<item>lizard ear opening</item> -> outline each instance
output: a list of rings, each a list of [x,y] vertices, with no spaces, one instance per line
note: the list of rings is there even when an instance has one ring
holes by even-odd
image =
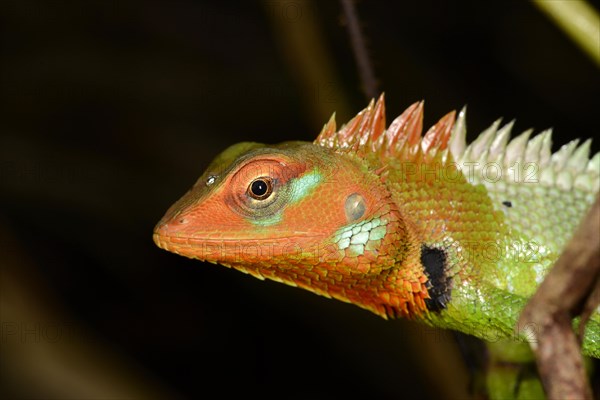
[[[355,193],[351,193],[346,199],[344,207],[346,218],[348,223],[353,222],[361,218],[364,214],[366,210],[366,205],[365,200],[361,194]]]

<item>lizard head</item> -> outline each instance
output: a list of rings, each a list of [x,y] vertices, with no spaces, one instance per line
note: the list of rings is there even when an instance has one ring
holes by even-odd
[[[170,208],[155,228],[154,240],[159,247],[184,256],[232,267],[262,279],[267,278],[304,288],[316,293],[356,304],[385,316],[390,314],[384,303],[390,300],[389,287],[395,265],[408,253],[407,246],[399,245],[407,234],[405,225],[399,216],[386,187],[377,174],[367,169],[359,159],[348,154],[341,154],[316,144],[301,142],[289,142],[271,147],[256,143],[239,143],[221,153],[187,193]]]

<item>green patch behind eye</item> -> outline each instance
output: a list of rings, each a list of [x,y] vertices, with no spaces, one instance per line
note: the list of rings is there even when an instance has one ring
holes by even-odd
[[[311,193],[314,188],[322,181],[322,175],[316,169],[310,172],[309,172],[298,178],[291,180],[291,195],[289,201],[290,204],[297,202],[301,200]]]

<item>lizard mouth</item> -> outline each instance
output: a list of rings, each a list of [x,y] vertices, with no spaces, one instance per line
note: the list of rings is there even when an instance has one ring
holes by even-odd
[[[153,235],[153,240],[158,247],[167,251],[191,258],[212,262],[219,262],[237,260],[256,260],[276,256],[283,256],[287,254],[301,254],[314,250],[314,244],[320,242],[324,236],[307,232],[282,232],[281,236],[258,238],[254,236],[242,236],[228,237],[226,232],[185,232],[174,230],[168,223],[156,225]]]
[[[153,240],[158,247],[168,250],[170,250],[165,248],[171,245],[195,246],[208,245],[236,245],[264,243],[271,243],[292,244],[297,242],[301,239],[314,239],[321,238],[321,235],[314,235],[298,233],[291,237],[270,238],[258,239],[255,237],[222,238],[206,238],[178,235],[165,235],[158,232],[153,232]]]
[[[228,237],[227,231],[201,232],[203,231],[189,232],[173,229],[169,223],[159,224],[155,227],[153,234],[154,242],[160,247],[161,243],[185,244],[194,245],[209,244],[232,243],[282,242],[292,242],[305,239],[321,239],[327,235],[325,233],[298,231],[299,230],[275,232],[271,229],[269,237],[260,237],[254,232],[250,232],[248,236],[243,236],[237,233],[232,237]]]

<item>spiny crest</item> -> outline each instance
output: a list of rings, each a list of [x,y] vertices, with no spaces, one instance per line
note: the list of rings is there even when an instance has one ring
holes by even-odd
[[[386,130],[385,117],[385,103],[383,93],[376,103],[372,100],[367,107],[337,131],[334,113],[315,141],[316,144],[343,152],[351,152],[361,155],[376,153],[383,157],[397,157],[406,160],[414,159],[420,153],[433,156],[438,152],[446,149],[449,141],[455,118],[455,111],[450,112],[441,119],[422,136],[423,122],[423,101],[414,103],[392,122]]]
[[[591,138],[579,145],[579,138],[566,144],[553,154],[551,150],[552,141],[550,128],[529,139],[534,130],[528,130],[509,141],[514,124],[514,120],[501,127],[501,119],[497,120],[470,144],[466,145],[466,106],[462,109],[456,118],[454,110],[445,115],[422,136],[423,120],[423,101],[411,105],[385,129],[385,103],[383,93],[376,103],[372,100],[366,108],[357,114],[354,118],[336,131],[335,113],[323,128],[314,143],[343,152],[351,152],[362,156],[371,153],[378,154],[381,158],[392,157],[407,161],[415,160],[419,154],[429,158],[440,153],[445,161],[449,152],[460,167],[473,162],[480,166],[493,162],[501,166],[505,172],[512,168],[526,168],[533,163],[538,174],[539,182],[548,186],[556,186],[564,190],[569,190],[574,187],[596,194],[600,188],[600,153],[595,154],[590,160]]]
[[[535,173],[529,177],[529,182],[538,182],[546,186],[554,186],[563,190],[569,190],[576,188],[595,194],[600,190],[600,153],[596,153],[590,160],[591,138],[579,145],[580,140],[576,139],[564,145],[556,152],[552,154],[552,129],[544,130],[530,139],[534,130],[528,129],[509,141],[515,121],[513,120],[501,127],[501,119],[496,120],[492,125],[481,133],[472,143],[467,146],[466,139],[465,109],[463,108],[457,119],[455,127],[450,139],[449,147],[454,159],[460,166],[475,165],[475,169],[483,169],[492,163],[501,168],[503,175],[508,176],[518,168],[524,174]]]

